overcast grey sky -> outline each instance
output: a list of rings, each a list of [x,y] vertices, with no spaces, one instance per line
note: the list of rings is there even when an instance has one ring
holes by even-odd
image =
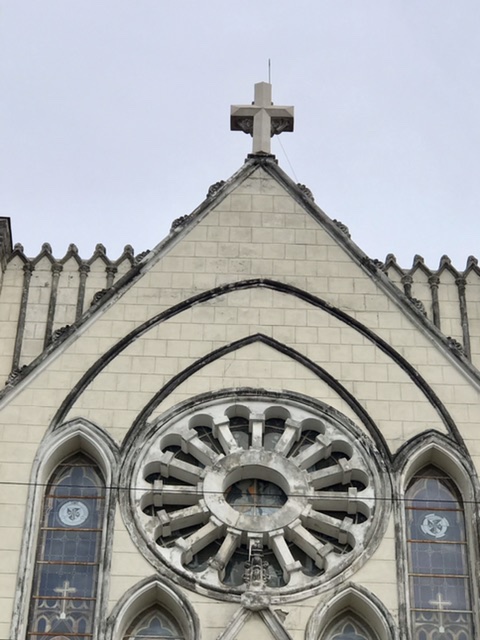
[[[167,234],[172,220],[191,211],[202,201],[210,185],[238,170],[251,148],[251,137],[229,130],[229,105],[252,101],[254,82],[268,80],[267,59],[272,59],[273,102],[295,105],[295,131],[273,139],[272,148],[282,168],[295,180],[309,186],[323,211],[349,225],[354,241],[372,257],[382,259],[391,251],[405,267],[418,252],[433,269],[444,252],[462,269],[469,254],[480,256],[480,1],[474,0],[245,0],[0,0],[0,81],[1,85],[0,214],[12,218],[14,242],[21,242],[31,256],[48,240],[59,258],[73,241],[83,257],[89,257],[98,241],[106,245],[109,257],[116,258],[128,242],[139,252],[152,247]]]

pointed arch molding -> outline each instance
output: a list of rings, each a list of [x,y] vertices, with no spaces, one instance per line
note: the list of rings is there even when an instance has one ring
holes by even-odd
[[[150,607],[156,605],[165,608],[175,619],[182,629],[186,640],[201,640],[201,630],[198,617],[192,605],[179,588],[174,585],[171,581],[164,577],[160,580],[156,575],[145,579],[135,585],[126,592],[115,606],[107,621],[107,626],[105,636],[106,640],[122,640],[128,628],[137,616]]]
[[[293,296],[315,307],[324,311],[354,329],[367,339],[395,362],[408,376],[424,395],[428,401],[435,409],[448,431],[456,438],[458,442],[463,442],[452,418],[446,408],[426,381],[410,363],[389,344],[360,322],[324,300],[291,285],[267,279],[252,279],[223,285],[196,295],[156,315],[133,330],[114,345],[99,359],[89,368],[63,401],[52,421],[50,428],[53,429],[64,421],[67,414],[76,400],[91,382],[111,361],[134,341],[155,326],[173,317],[194,306],[226,294],[230,292],[255,288],[265,288]]]
[[[376,634],[379,640],[398,640],[399,636],[398,630],[389,611],[378,598],[364,587],[351,583],[331,595],[330,599],[326,599],[315,608],[311,615],[306,628],[305,640],[323,640],[321,634],[332,621],[342,613],[351,614],[366,622]]]
[[[69,456],[80,451],[91,457],[100,466],[107,488],[105,501],[105,525],[102,536],[103,562],[99,572],[97,606],[95,627],[97,631],[95,638],[101,638],[105,625],[100,612],[106,607],[110,567],[114,517],[116,500],[116,492],[107,489],[118,484],[119,460],[118,447],[110,436],[98,426],[82,418],[78,418],[62,425],[53,432],[47,433],[39,447],[32,467],[26,509],[26,518],[22,540],[18,579],[10,638],[21,638],[25,637],[37,544],[38,532],[45,487],[50,477],[60,462]]]
[[[145,423],[160,403],[188,378],[212,362],[232,352],[254,343],[259,342],[272,348],[303,365],[331,388],[345,401],[371,434],[377,446],[389,456],[389,449],[384,437],[377,425],[365,409],[351,393],[335,378],[322,367],[309,359],[305,355],[270,337],[263,334],[258,333],[230,343],[210,352],[207,356],[199,359],[171,378],[169,382],[156,393],[139,414],[135,420],[125,439],[127,441],[131,433],[135,432],[139,426]],[[309,399],[305,396],[301,396],[302,402],[309,405]],[[215,392],[217,396],[220,392]]]
[[[406,518],[403,500],[406,488],[414,475],[427,465],[433,465],[447,474],[456,485],[461,495],[465,511],[465,522],[467,534],[469,559],[472,577],[480,573],[480,543],[478,535],[480,528],[479,518],[475,505],[479,505],[480,493],[477,472],[468,452],[451,439],[435,431],[430,431],[413,437],[397,451],[393,461],[393,471],[392,475],[395,485],[394,514],[395,512],[397,547],[397,568],[400,623],[405,630],[410,627],[408,598],[407,593],[408,578],[407,571],[407,552],[405,539],[406,525]],[[479,595],[478,581],[471,580],[472,602],[477,603]],[[478,628],[480,624],[480,616],[474,607],[474,621]]]
[[[451,438],[433,430],[429,430],[421,434],[416,435],[402,445],[395,454],[393,461],[393,467],[402,483],[422,467],[431,464],[438,466],[448,473],[458,485],[464,496],[468,500],[473,491],[477,491],[478,482],[471,481],[478,476],[469,454]]]

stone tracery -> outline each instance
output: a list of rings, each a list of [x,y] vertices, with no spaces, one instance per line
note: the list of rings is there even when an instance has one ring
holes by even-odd
[[[240,593],[246,589],[245,570],[252,561],[252,549],[262,549],[266,587],[277,593],[297,592],[337,575],[362,554],[378,520],[379,507],[374,501],[379,490],[378,470],[364,445],[333,412],[315,411],[296,403],[255,397],[208,403],[196,412],[180,415],[168,422],[147,439],[137,459],[131,497],[136,525],[157,557],[188,579],[222,591]]]

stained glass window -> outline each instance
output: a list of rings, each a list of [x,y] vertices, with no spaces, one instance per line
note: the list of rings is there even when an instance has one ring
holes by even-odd
[[[99,567],[101,559],[101,539],[104,516],[105,484],[97,465],[84,454],[76,454],[59,465],[51,477],[45,493],[35,566],[28,630],[28,640],[51,640],[61,638],[88,640],[93,637],[95,608]]]
[[[408,578],[413,640],[428,640],[432,638],[444,640],[473,640],[472,615],[469,568],[463,504],[457,488],[447,475],[433,466],[426,467],[412,479],[406,494],[406,512],[408,556]]]
[[[341,616],[331,627],[326,636],[322,637],[322,640],[376,640],[376,636],[361,623],[357,619]]]
[[[129,629],[123,640],[155,640],[165,638],[176,640],[184,640],[184,636],[181,631],[179,626],[170,615],[157,605],[142,613]]]
[[[274,483],[253,478],[239,481],[230,486],[227,490],[225,494],[226,501],[237,511],[251,515],[258,516],[270,515],[283,506],[287,500],[285,493]]]

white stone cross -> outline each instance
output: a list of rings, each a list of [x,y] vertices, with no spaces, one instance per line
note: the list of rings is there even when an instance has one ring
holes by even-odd
[[[54,589],[55,592],[61,594],[62,600],[61,607],[61,611],[59,617],[61,619],[66,619],[66,610],[67,598],[70,593],[76,593],[76,588],[70,586],[69,580],[63,583],[63,587],[59,587]]]
[[[293,131],[294,123],[294,106],[277,106],[272,104],[272,85],[265,82],[255,84],[254,101],[251,105],[237,105],[231,107],[231,131],[240,130],[253,136],[253,154],[262,153],[271,154],[270,138],[274,135]]]
[[[441,594],[439,592],[437,595],[437,599],[429,601],[429,604],[436,605],[438,609],[439,613],[439,632],[444,634],[445,629],[443,625],[443,615],[444,607],[453,604],[449,601],[444,601]]]

